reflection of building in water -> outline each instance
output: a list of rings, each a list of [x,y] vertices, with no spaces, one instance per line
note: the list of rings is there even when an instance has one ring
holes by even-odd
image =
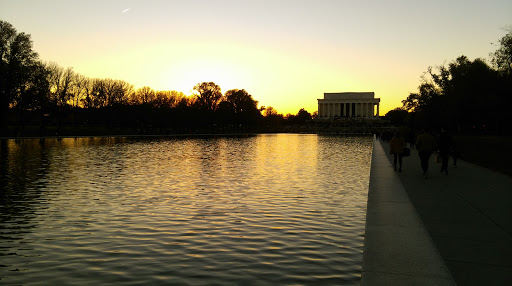
[[[379,108],[380,98],[375,98],[374,92],[343,92],[341,93],[324,93],[324,99],[318,99],[318,118],[322,119],[350,117],[373,118],[379,118]],[[375,105],[376,107],[376,113],[375,110]]]

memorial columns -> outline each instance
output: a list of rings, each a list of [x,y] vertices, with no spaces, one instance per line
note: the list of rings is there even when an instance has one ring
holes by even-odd
[[[380,116],[380,104],[379,106],[380,99],[374,97],[374,92],[369,92],[359,93],[355,92],[353,93],[324,93],[324,99],[318,99],[318,116],[324,119],[335,118],[351,118],[355,117],[362,118],[374,118]],[[374,108],[376,104],[378,108]]]

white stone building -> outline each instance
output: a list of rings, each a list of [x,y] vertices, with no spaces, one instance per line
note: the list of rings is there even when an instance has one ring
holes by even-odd
[[[379,110],[380,98],[375,98],[374,92],[344,92],[340,93],[324,93],[324,99],[318,99],[318,119],[343,118],[356,117],[373,119],[379,117]]]

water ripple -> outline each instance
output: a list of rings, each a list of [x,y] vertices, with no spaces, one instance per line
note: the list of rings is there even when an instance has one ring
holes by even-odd
[[[360,279],[365,213],[371,151],[371,138],[329,137],[306,135],[279,134],[240,138],[174,139],[87,138],[16,142],[9,140],[2,143],[0,170],[0,284],[66,284],[81,285],[100,284],[247,285],[292,284],[315,285],[357,285]]]

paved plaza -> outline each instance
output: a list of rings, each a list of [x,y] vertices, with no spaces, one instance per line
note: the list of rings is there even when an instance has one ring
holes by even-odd
[[[440,174],[440,164],[434,163],[434,155],[430,161],[429,179],[423,178],[418,155],[411,147],[411,156],[404,158],[402,172],[394,172],[392,165],[388,144],[375,140],[374,145],[370,181],[363,262],[362,285],[512,285],[512,177],[489,170],[464,161],[459,161],[456,169],[450,159],[449,175]]]

